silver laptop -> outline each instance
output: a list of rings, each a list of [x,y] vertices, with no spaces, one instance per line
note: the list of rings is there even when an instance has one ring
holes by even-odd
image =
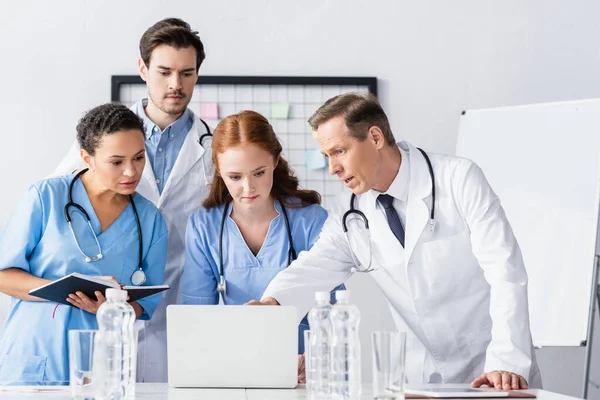
[[[168,379],[170,387],[268,388],[293,388],[297,386],[297,359],[298,339],[297,312],[294,307],[274,306],[215,306],[193,305],[169,305],[167,309]]]

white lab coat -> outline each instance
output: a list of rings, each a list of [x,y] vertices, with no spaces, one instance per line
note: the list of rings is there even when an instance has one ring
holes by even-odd
[[[435,228],[432,233],[429,228],[432,186],[426,161],[418,150],[407,142],[398,144],[409,155],[410,181],[406,212],[405,249],[401,247],[388,225],[384,212],[378,208],[370,193],[357,197],[355,206],[367,216],[370,224],[374,272],[370,273],[387,298],[397,330],[407,332],[407,376],[410,382],[469,383],[485,371],[506,370],[522,375],[532,387],[541,387],[541,379],[535,359],[530,331],[527,292],[527,277],[520,250],[500,203],[478,166],[466,159],[429,153],[433,167],[436,187]],[[319,238],[311,250],[301,253],[297,261],[276,276],[264,292],[264,297],[273,297],[283,305],[297,306],[299,320],[314,305],[314,291],[328,291],[348,278],[354,265],[341,225],[342,216],[349,208],[350,192],[342,194],[332,209]],[[365,234],[362,243],[354,247],[357,256],[364,266],[368,264],[368,239]]]
[[[203,201],[208,196],[209,186],[213,176],[212,153],[208,140],[204,142],[206,149],[199,144],[199,137],[207,131],[197,116],[193,115],[194,122],[186,137],[161,195],[159,192],[150,162],[146,162],[142,178],[136,191],[156,205],[165,219],[168,231],[167,263],[165,273],[165,284],[170,286],[150,321],[137,321],[138,325],[144,325],[139,337],[137,381],[150,382],[167,382],[167,374],[166,305],[180,303],[180,280],[183,270],[185,254],[184,236],[188,217],[196,210],[200,208]],[[66,157],[61,161],[54,174],[59,175],[67,174],[84,166],[80,157],[78,144],[74,143]],[[135,106],[131,109],[135,112]],[[207,183],[205,177],[209,178]]]

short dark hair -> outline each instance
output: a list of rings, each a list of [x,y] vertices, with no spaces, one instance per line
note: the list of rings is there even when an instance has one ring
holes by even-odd
[[[308,121],[313,130],[317,130],[320,124],[324,123],[339,115],[343,116],[344,122],[350,135],[360,141],[366,140],[368,131],[372,126],[376,126],[380,128],[388,145],[394,145],[396,142],[387,117],[377,98],[373,94],[367,93],[345,93],[329,99],[310,117]]]
[[[77,125],[77,138],[80,148],[87,151],[90,155],[94,155],[101,139],[105,136],[119,131],[134,130],[139,130],[142,135],[144,135],[144,125],[142,120],[132,111],[122,104],[118,103],[107,103],[91,109],[87,111],[79,121]]]
[[[205,58],[204,46],[199,37],[197,31],[193,31],[188,23],[178,18],[166,18],[156,23],[145,31],[141,38],[139,46],[141,58],[147,67],[149,67],[152,53],[156,47],[163,45],[167,45],[178,49],[192,47],[196,49],[196,71],[198,71]]]

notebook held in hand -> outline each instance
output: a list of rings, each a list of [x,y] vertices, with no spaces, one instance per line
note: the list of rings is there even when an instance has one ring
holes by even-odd
[[[77,273],[71,274],[29,291],[30,295],[66,305],[72,305],[66,301],[69,294],[79,291],[83,293],[93,300],[97,300],[94,291],[101,291],[104,295],[107,288],[121,288],[128,291],[129,303],[163,291],[169,289],[169,285],[149,286],[121,286],[114,282],[105,280],[98,278]]]

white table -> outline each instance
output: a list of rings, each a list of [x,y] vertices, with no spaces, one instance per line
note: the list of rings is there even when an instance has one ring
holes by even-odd
[[[141,400],[265,400],[302,400],[307,399],[304,384],[295,389],[183,389],[169,388],[168,384],[141,383],[136,386],[136,399]],[[26,391],[36,387],[11,387],[7,389],[0,386],[0,399],[4,400],[11,399],[17,400],[28,399],[59,399],[70,400],[69,388],[64,388],[59,391],[51,392],[44,392]],[[527,391],[536,394],[538,400],[572,400],[576,398],[543,390],[532,389]],[[361,400],[372,400],[370,386],[366,384],[363,388],[363,395]],[[468,385],[427,385],[424,387],[468,387]]]

